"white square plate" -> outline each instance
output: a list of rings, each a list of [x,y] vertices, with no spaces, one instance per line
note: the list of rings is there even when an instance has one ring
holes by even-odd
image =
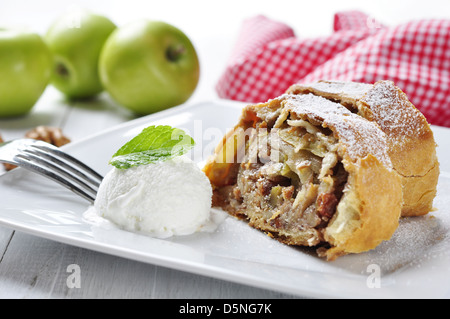
[[[0,177],[0,223],[14,229],[68,244],[161,266],[249,285],[307,297],[368,298],[441,298],[450,297],[450,170],[450,129],[433,127],[439,148],[438,153],[442,170],[435,202],[436,211],[425,217],[403,219],[397,232],[390,241],[382,243],[377,249],[364,254],[344,256],[331,263],[317,257],[312,249],[288,247],[251,228],[244,222],[228,217],[220,225],[216,231],[166,239],[155,239],[86,220],[85,213],[90,204],[69,191],[42,177],[21,169],[16,169]],[[66,145],[63,149],[86,163],[104,175],[109,169],[108,160],[117,149],[147,126],[163,124],[185,129],[196,140],[197,145],[191,154],[194,160],[201,162],[210,153],[226,131],[235,125],[244,104],[224,101],[214,101],[176,107],[169,110],[129,122],[86,139]]]

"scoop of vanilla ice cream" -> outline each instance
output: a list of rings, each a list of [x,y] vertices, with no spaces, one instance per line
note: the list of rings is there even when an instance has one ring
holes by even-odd
[[[175,235],[187,235],[199,231],[209,222],[212,196],[211,184],[206,176],[194,162],[187,157],[183,156],[167,161],[133,167],[128,169],[119,169],[113,168],[105,177],[100,187],[94,206],[98,214],[126,230],[140,232],[159,238],[165,238]]]

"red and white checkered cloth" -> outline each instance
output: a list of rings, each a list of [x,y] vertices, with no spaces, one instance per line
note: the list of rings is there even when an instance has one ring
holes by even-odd
[[[254,103],[266,101],[284,93],[288,87],[295,83],[309,83],[321,80],[351,81],[371,83],[381,80],[392,80],[407,94],[409,98],[422,112],[432,124],[450,127],[450,20],[419,20],[392,27],[385,26],[360,11],[336,13],[334,23],[334,31],[330,36],[306,39],[296,37],[293,30],[285,24],[259,16],[244,21],[241,32],[232,55],[225,71],[216,85],[218,97]]]

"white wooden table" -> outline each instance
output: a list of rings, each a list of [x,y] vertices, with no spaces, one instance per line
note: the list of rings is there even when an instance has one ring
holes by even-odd
[[[75,4],[109,16],[119,25],[143,17],[167,21],[183,29],[192,39],[198,50],[202,65],[201,81],[190,101],[203,101],[217,98],[213,88],[224,67],[242,18],[258,14],[265,14],[275,19],[287,21],[301,36],[315,36],[331,32],[333,12],[354,8],[362,9],[387,23],[396,23],[412,18],[450,15],[449,2],[440,0],[428,0],[429,6],[424,7],[421,2],[407,1],[408,9],[402,8],[406,1],[363,1],[359,0],[333,1],[303,4],[298,1],[277,1],[277,7],[273,7],[273,1],[240,1],[230,0],[220,5],[214,1],[177,1],[150,3],[135,1],[64,1],[46,0],[41,1],[22,0],[4,1],[0,5],[0,25],[26,25],[43,34],[54,18]],[[293,298],[297,297],[269,290],[259,289],[125,259],[83,249],[29,235],[9,228],[0,227],[0,298]],[[50,85],[31,113],[25,117],[8,120],[0,120],[0,133],[6,140],[21,137],[30,129],[40,125],[61,127],[66,135],[75,141],[134,118],[131,114],[112,101],[106,93],[96,100],[80,103],[68,102]],[[67,280],[70,274],[67,267],[73,264],[79,265],[81,270],[81,287],[74,289],[68,287]]]

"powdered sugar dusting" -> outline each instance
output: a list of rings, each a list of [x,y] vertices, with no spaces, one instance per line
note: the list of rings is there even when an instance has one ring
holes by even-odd
[[[293,113],[300,117],[306,117],[311,121],[321,123],[322,126],[331,128],[338,137],[341,145],[353,161],[371,154],[378,158],[386,167],[391,168],[391,162],[387,152],[386,136],[375,123],[369,121],[351,112],[339,103],[332,102],[322,97],[311,94],[305,95],[284,95],[284,105]]]
[[[352,82],[344,82],[336,81],[332,82],[326,81],[320,81],[306,86],[314,89],[321,92],[350,97],[354,99],[361,99],[374,85],[364,83]]]
[[[320,81],[306,86],[295,85],[288,91],[298,94],[306,94],[311,91],[314,94],[328,99],[332,101],[338,101],[350,108],[355,113],[369,120],[377,123],[386,136],[387,143],[390,151],[400,152],[411,147],[416,141],[427,135],[431,134],[431,130],[425,117],[408,99],[406,95],[391,81],[380,81],[373,84],[350,82],[328,81]]]
[[[375,120],[386,134],[395,140],[403,137],[419,136],[425,133],[428,126],[424,117],[408,100],[403,92],[398,89],[392,81],[382,81],[376,83],[373,87],[364,97],[361,101],[369,106]],[[396,142],[401,144],[401,139]]]

